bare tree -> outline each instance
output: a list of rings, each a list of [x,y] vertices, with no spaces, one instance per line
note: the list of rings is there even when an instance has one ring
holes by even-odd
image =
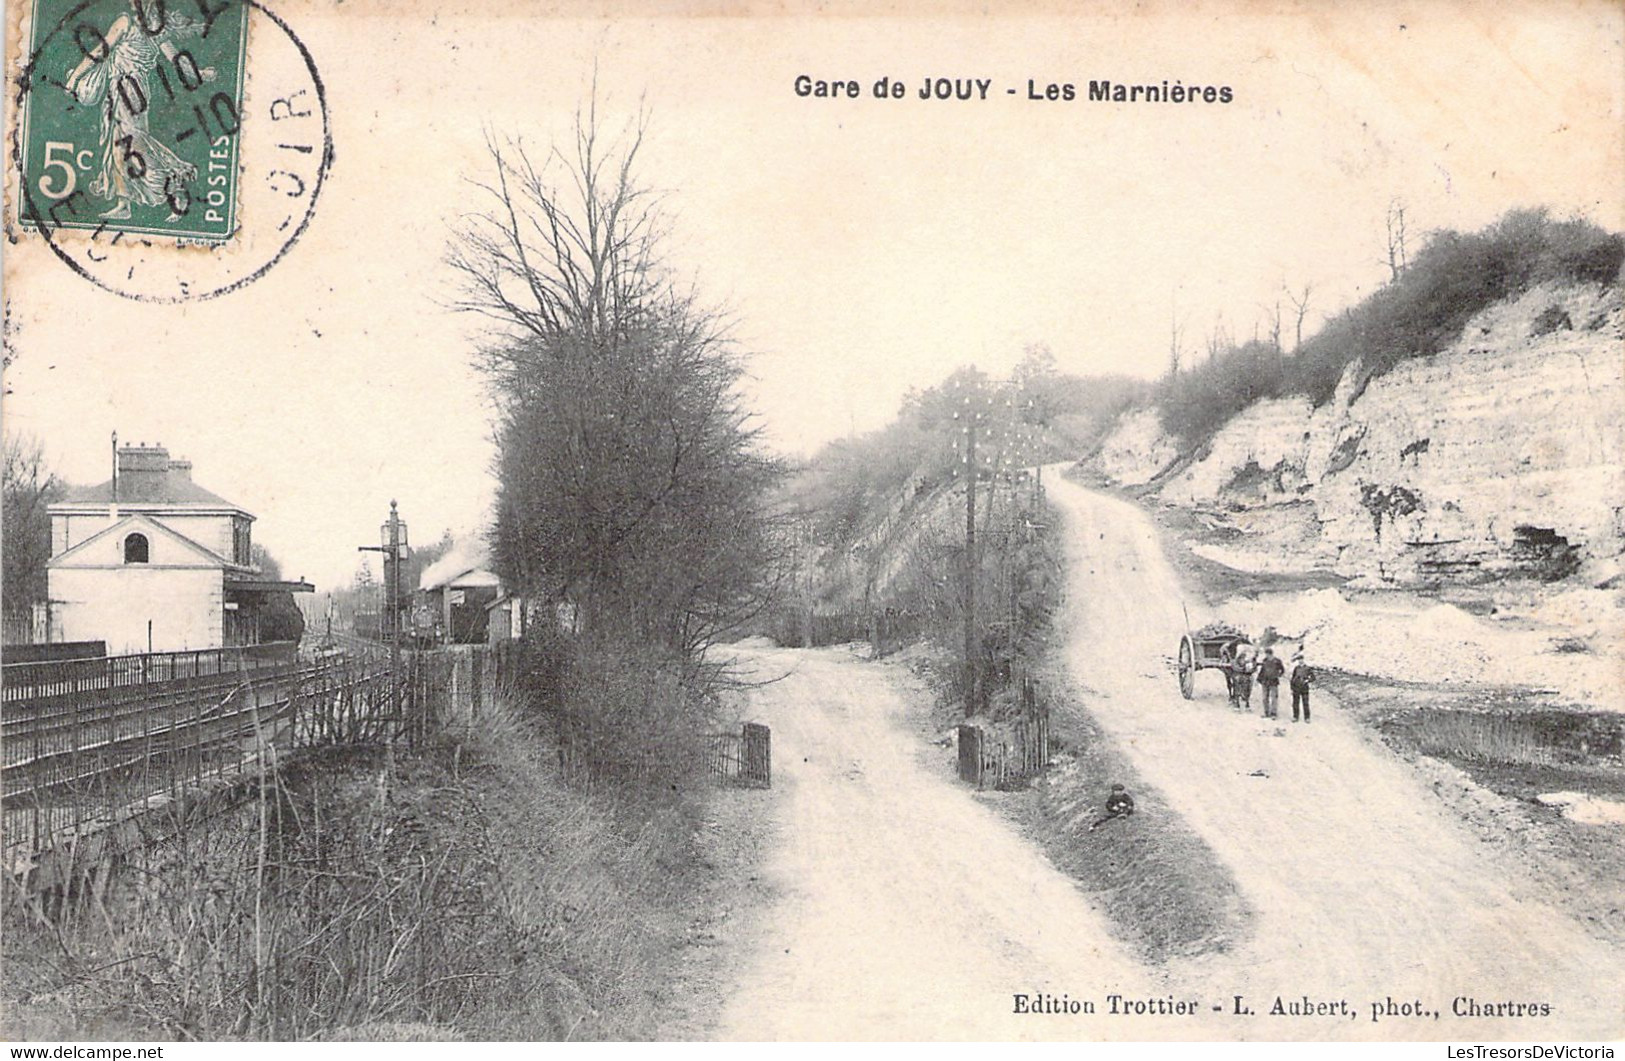
[[[1169,354],[1167,375],[1171,379],[1175,377],[1180,373],[1182,359],[1182,341],[1184,329],[1184,322],[1178,317],[1176,300],[1171,300]]]
[[[1211,361],[1218,356],[1231,349],[1236,345],[1232,335],[1221,314],[1215,318],[1214,326],[1205,339],[1207,359]]]
[[[1407,233],[1404,202],[1397,198],[1390,200],[1385,217],[1386,239],[1386,256],[1389,269],[1391,282],[1396,282],[1408,265]]]
[[[0,585],[0,597],[8,614],[25,616],[33,604],[47,598],[47,563],[51,554],[50,525],[47,507],[61,492],[62,483],[47,467],[42,444],[30,435],[7,433],[3,445],[3,496],[0,500],[3,522],[0,532],[3,543],[3,581]]]
[[[485,210],[462,215],[447,259],[463,280],[454,308],[483,316],[498,323],[503,338],[482,348],[482,362],[498,399],[521,399],[537,375],[537,359],[566,341],[590,349],[616,349],[657,305],[676,297],[662,278],[654,253],[664,231],[655,197],[633,181],[633,170],[647,126],[642,117],[623,131],[621,144],[605,144],[593,102],[585,114],[577,113],[570,147],[552,146],[538,167],[523,141],[486,135],[492,174],[488,180],[467,178],[488,204]],[[525,335],[541,341],[540,347],[509,341]]]
[[[641,117],[618,136],[604,136],[593,107],[576,118],[571,142],[536,165],[524,143],[488,137],[489,178],[471,181],[486,208],[462,217],[447,259],[462,281],[455,307],[497,322],[497,333],[476,356],[496,402],[499,495],[492,535],[494,558],[503,575],[530,593],[574,605],[582,632],[596,639],[661,646],[694,663],[709,642],[737,627],[762,608],[775,563],[764,498],[778,467],[758,452],[756,432],[738,394],[741,364],[720,317],[674,283],[658,256],[664,234],[656,199],[633,175],[646,128]]]
[[[1294,351],[1301,348],[1303,340],[1303,327],[1313,291],[1313,285],[1305,282],[1300,291],[1296,292],[1288,288],[1285,293],[1295,315],[1295,340]]]
[[[281,580],[282,572],[280,563],[265,545],[255,541],[251,546],[250,557],[252,566],[258,569],[263,578],[270,580]]]
[[[1260,303],[1258,308],[1264,313],[1264,322],[1268,329],[1267,337],[1269,344],[1277,350],[1281,349],[1282,314],[1279,297],[1272,305]],[[1259,338],[1255,324],[1255,342]]]

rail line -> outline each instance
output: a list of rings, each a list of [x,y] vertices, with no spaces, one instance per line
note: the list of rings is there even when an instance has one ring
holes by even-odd
[[[325,743],[367,743],[400,736],[410,740],[425,731],[427,703],[420,659],[405,656],[397,673],[381,652],[339,649],[281,663],[265,663],[231,672],[173,676],[140,685],[117,686],[121,695],[108,700],[105,685],[85,684],[65,701],[58,690],[33,702],[17,696],[0,706],[0,743],[4,750],[4,768],[0,772],[0,848],[13,872],[31,873],[45,852],[79,842],[110,822],[128,821],[132,807],[151,806],[158,797],[180,797],[214,779],[258,769],[267,755]]]

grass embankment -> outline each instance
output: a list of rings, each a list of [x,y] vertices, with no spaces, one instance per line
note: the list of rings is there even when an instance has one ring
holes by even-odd
[[[1051,721],[1051,766],[1025,791],[995,800],[1097,904],[1125,943],[1153,963],[1229,949],[1245,935],[1250,917],[1233,876],[1201,838],[1189,829],[1090,715],[1087,694],[1070,675],[1061,656],[1064,631],[1059,624],[1064,568],[1058,521],[1050,519],[1021,560],[1028,569],[1022,581],[1041,588],[1043,597],[1028,610],[1029,625],[1021,647]],[[940,658],[918,661],[918,668],[939,693],[938,730],[960,718],[960,687],[952,653],[944,650]],[[1113,784],[1123,784],[1137,802],[1135,815],[1090,828],[1102,815]],[[995,706],[1014,697],[994,697]]]
[[[1123,939],[1153,962],[1228,950],[1246,935],[1251,915],[1229,870],[1137,772],[1128,757],[1107,737],[1089,713],[1086,699],[1065,687],[1051,695],[1053,765],[1035,784],[1024,822],[1055,863],[1073,877],[1106,914]],[[1136,801],[1136,814],[1091,828],[1102,816],[1112,784],[1122,783]]]
[[[1042,647],[1039,686],[1051,713],[1053,765],[1035,784],[1036,800],[1028,824],[1056,864],[1070,873],[1099,904],[1125,939],[1153,962],[1228,950],[1246,936],[1251,914],[1230,871],[1141,775],[1090,714],[1087,693],[1071,675],[1063,657],[1066,629],[1055,607],[1050,609],[1038,640]],[[1123,784],[1136,801],[1136,814],[1091,828],[1101,817],[1113,784]],[[1042,537],[1046,562],[1064,573],[1061,521],[1050,519]]]
[[[229,1039],[498,1039],[643,1038],[659,1035],[674,1011],[674,991],[711,898],[712,874],[701,850],[707,788],[585,792],[561,782],[554,754],[507,711],[499,711],[468,737],[389,764],[380,750],[331,750],[282,769],[262,802],[258,797],[119,868],[105,898],[82,897],[55,923],[45,922],[12,892],[5,907],[5,1035],[10,1038]]]
[[[1055,866],[1070,876],[1107,919],[1117,937],[1151,964],[1229,949],[1245,937],[1251,915],[1229,870],[1140,774],[1089,713],[1087,701],[1055,662],[1047,664],[1039,685],[1051,719],[1050,767],[1026,788],[990,795],[988,802],[1040,845]],[[934,734],[953,727],[963,714],[954,689],[945,680],[953,665],[944,653],[943,659],[911,659],[911,666],[939,695],[929,727]],[[1123,784],[1137,802],[1135,814],[1090,828],[1101,818],[1113,784]]]

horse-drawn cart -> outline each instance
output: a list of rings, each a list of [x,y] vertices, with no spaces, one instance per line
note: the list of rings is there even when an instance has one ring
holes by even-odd
[[[1187,632],[1181,639],[1176,666],[1181,694],[1186,700],[1194,697],[1194,678],[1197,671],[1205,669],[1216,669],[1226,672],[1227,688],[1229,683],[1229,675],[1242,645],[1250,646],[1250,640],[1244,632],[1227,624],[1213,623],[1192,632]]]

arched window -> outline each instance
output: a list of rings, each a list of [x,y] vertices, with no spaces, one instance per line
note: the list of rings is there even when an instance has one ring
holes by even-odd
[[[149,563],[149,542],[145,535],[138,533],[131,533],[124,539],[124,563]]]

